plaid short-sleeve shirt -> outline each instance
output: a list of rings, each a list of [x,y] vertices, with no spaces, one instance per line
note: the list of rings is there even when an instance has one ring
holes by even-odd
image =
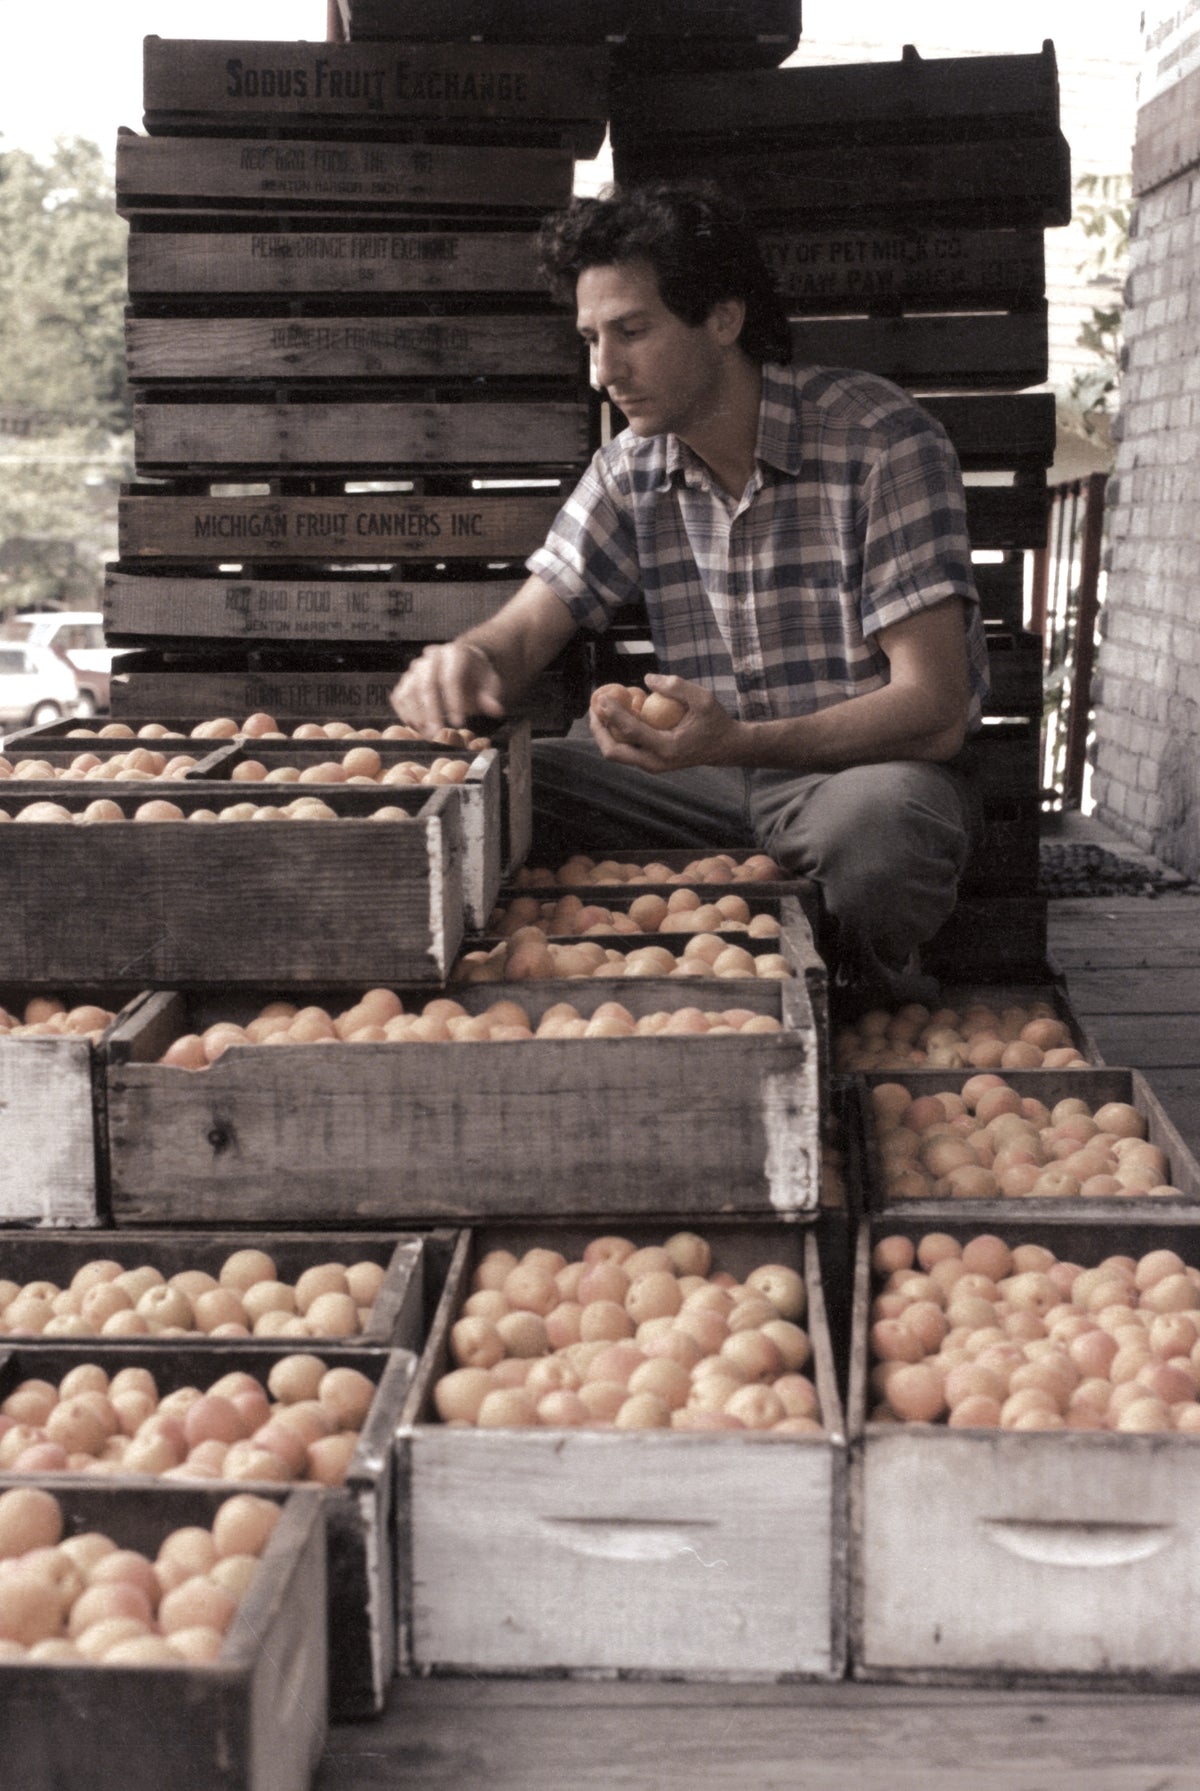
[[[671,434],[640,438],[627,429],[596,455],[528,566],[563,598],[580,627],[601,633],[621,606],[644,596],[660,667],[710,688],[729,711],[751,721],[809,713],[888,683],[888,660],[877,642],[880,631],[953,596],[963,599],[971,684],[970,728],[977,727],[988,684],[986,647],[972,575],[961,476],[953,449],[941,426],[893,384],[863,372],[765,364],[754,470],[742,498],[731,499],[692,450]]]

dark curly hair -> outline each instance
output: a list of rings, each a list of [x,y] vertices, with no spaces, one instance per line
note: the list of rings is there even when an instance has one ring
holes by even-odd
[[[690,327],[702,325],[716,304],[732,297],[743,301],[747,310],[738,343],[753,360],[789,363],[793,355],[788,317],[752,230],[722,191],[710,182],[662,182],[624,189],[608,186],[596,197],[574,197],[566,208],[545,218],[538,237],[539,266],[556,299],[573,302],[577,277],[588,268],[645,259],[653,265],[664,305]]]

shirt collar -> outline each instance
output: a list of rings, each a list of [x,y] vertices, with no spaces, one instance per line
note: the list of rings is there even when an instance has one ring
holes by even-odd
[[[803,465],[799,421],[787,367],[767,363],[762,366],[762,385],[755,453],[756,462],[789,475],[798,475]],[[660,477],[657,488],[666,490],[675,482],[707,483],[711,477],[703,462],[674,433],[658,439],[660,451]]]

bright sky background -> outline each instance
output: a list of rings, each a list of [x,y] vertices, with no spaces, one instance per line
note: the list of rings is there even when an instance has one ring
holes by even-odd
[[[141,48],[143,36],[232,39],[325,39],[326,0],[49,0],[9,0],[5,14],[0,76],[0,149],[22,146],[44,155],[58,135],[78,135],[96,140],[111,158],[118,126],[141,127]],[[897,55],[903,42],[911,40],[922,53],[1033,53],[1047,36],[1053,39],[1060,59],[1136,60],[1141,49],[1137,0],[1005,0],[1001,6],[971,4],[969,0],[817,0],[802,0],[803,40],[809,46],[869,41]]]

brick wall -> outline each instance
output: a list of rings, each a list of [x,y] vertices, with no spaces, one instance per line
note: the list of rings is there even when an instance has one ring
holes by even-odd
[[[1095,690],[1096,712],[1092,794],[1098,817],[1126,838],[1192,877],[1200,878],[1200,136],[1171,123],[1200,119],[1200,68],[1139,112],[1135,175],[1136,205],[1125,316],[1126,366],[1122,384],[1116,469],[1109,485],[1109,569]]]

